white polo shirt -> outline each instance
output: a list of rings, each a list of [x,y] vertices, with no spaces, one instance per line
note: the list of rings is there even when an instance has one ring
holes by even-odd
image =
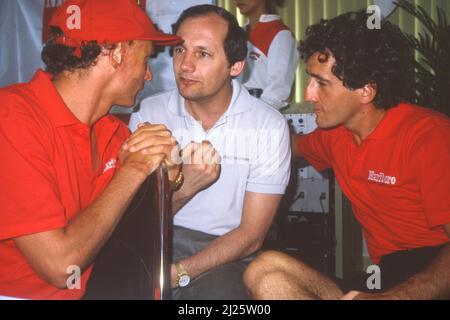
[[[166,125],[183,148],[192,141],[199,143],[207,139],[221,155],[221,171],[219,179],[211,186],[195,195],[174,217],[175,225],[220,236],[238,227],[241,221],[245,192],[272,194],[283,194],[289,181],[291,152],[288,126],[284,117],[278,112],[260,100],[251,96],[237,80],[232,80],[233,93],[229,108],[208,132],[186,111],[183,97],[175,90],[152,96],[142,101],[139,111],[132,114],[129,126],[131,130],[135,131],[139,122],[147,122]]]

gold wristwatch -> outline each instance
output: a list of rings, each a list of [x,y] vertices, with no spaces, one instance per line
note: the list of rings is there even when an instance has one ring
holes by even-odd
[[[189,284],[190,280],[190,277],[186,270],[181,263],[178,262],[174,264],[177,270],[177,277],[176,282],[179,287],[185,287]]]
[[[176,178],[171,184],[171,187],[172,191],[176,191],[180,189],[184,181],[184,176],[181,167],[177,177]]]

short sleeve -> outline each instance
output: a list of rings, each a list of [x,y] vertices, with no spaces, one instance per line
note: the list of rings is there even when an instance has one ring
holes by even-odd
[[[51,163],[51,140],[47,140],[50,134],[28,114],[17,111],[4,111],[11,108],[5,108],[0,114],[0,170],[0,184],[2,188],[0,195],[0,239],[8,239],[28,234],[46,231],[66,226],[65,210],[60,200],[60,194],[57,186],[56,173]]]
[[[289,181],[290,171],[291,154],[289,132],[286,120],[281,116],[273,127],[267,127],[259,131],[256,144],[253,147],[254,156],[250,165],[250,171],[247,183],[246,191],[268,194],[284,194],[286,188]]]
[[[433,228],[450,223],[450,159],[450,124],[444,125],[433,125],[413,146],[411,150],[412,166],[417,179],[423,204],[427,222],[430,228]]]
[[[331,167],[331,161],[329,153],[331,148],[327,146],[327,133],[323,130],[317,129],[310,134],[302,135],[298,136],[297,141],[297,147],[301,156],[307,160],[317,171],[322,171]]]

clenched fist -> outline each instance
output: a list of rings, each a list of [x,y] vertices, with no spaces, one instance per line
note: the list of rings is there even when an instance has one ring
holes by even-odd
[[[221,159],[219,154],[214,148],[211,143],[207,141],[203,141],[201,144],[192,142],[185,147],[182,151],[183,169],[184,179],[183,189],[191,194],[195,194],[207,188],[216,182],[220,175],[221,167],[220,163]]]

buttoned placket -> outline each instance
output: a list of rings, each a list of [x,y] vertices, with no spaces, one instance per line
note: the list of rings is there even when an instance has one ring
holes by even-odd
[[[205,130],[200,122],[193,118],[190,114],[186,113],[184,117],[185,117],[185,124],[191,134],[192,140],[200,144],[203,141],[210,141],[209,138],[212,134],[216,130],[221,126],[227,124],[227,117],[225,114],[221,116],[217,122],[215,123],[213,127],[206,131]]]

